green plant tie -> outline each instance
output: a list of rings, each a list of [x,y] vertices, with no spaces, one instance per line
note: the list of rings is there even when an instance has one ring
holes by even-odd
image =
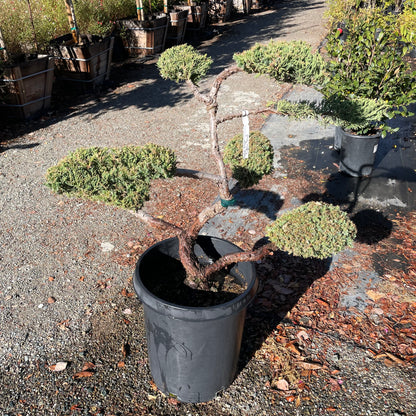
[[[77,28],[75,27],[70,28],[71,31],[77,30]]]
[[[225,200],[221,198],[221,203],[222,207],[228,208],[227,207],[235,205],[236,201],[233,197],[231,200]]]
[[[143,10],[143,7],[137,7],[137,10]]]

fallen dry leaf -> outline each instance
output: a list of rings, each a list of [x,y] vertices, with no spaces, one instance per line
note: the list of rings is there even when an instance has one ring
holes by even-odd
[[[297,337],[299,341],[303,341],[309,339],[309,337],[306,331],[302,330],[300,331],[296,334],[296,338]]]
[[[125,366],[125,362],[123,361],[119,361],[117,365],[118,368],[124,368]]]
[[[66,369],[68,364],[67,362],[59,362],[55,364],[48,367],[51,371],[53,371],[57,372],[62,371]]]
[[[94,372],[90,371],[83,371],[76,373],[73,377],[74,379],[90,377],[94,375]]]
[[[377,290],[371,290],[371,289],[366,291],[368,297],[375,302],[376,302],[385,297],[386,296],[384,293],[376,291]]]
[[[93,369],[97,366],[91,362],[87,362],[83,365],[82,370],[83,371],[85,371]]]
[[[399,364],[404,365],[405,363],[405,362],[392,354],[388,352],[386,352],[386,354],[390,359]]]
[[[297,361],[296,364],[300,367],[306,370],[315,370],[322,369],[323,367],[322,365],[317,363],[313,363],[301,361]]]
[[[172,405],[177,406],[180,402],[177,400],[173,398],[168,398],[168,403]]]
[[[272,383],[273,388],[274,387],[275,387],[280,390],[284,391],[288,391],[289,389],[289,384],[285,379],[281,379],[274,383]]]
[[[123,288],[120,293],[123,295],[121,296],[129,297],[133,297],[134,295],[134,293],[130,292],[128,292],[126,288]]]

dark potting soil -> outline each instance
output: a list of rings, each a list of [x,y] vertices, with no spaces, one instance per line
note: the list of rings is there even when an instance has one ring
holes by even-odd
[[[191,288],[184,283],[186,275],[185,271],[180,261],[170,257],[163,262],[163,272],[159,271],[151,275],[147,274],[147,278],[142,276],[143,283],[150,292],[162,300],[181,306],[198,307],[207,307],[222,304],[232,300],[241,294],[247,288],[247,284],[240,279],[228,273],[226,269],[218,273],[214,274],[210,282],[210,290],[200,290]]]

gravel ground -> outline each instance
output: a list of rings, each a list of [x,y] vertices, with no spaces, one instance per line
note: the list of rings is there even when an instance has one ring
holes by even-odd
[[[253,415],[412,415],[416,407],[414,376],[410,368],[390,367],[369,358],[366,351],[348,343],[331,340],[331,371],[336,369],[350,381],[337,391],[331,391],[324,378],[314,377],[310,382],[307,398],[300,401],[284,399],[270,388],[271,367],[269,361],[260,355],[243,360],[245,364],[232,386],[210,403],[194,405],[180,403],[165,397],[154,388],[148,368],[142,308],[134,294],[131,281],[134,259],[129,259],[129,247],[138,246],[143,250],[159,237],[124,212],[108,206],[54,195],[44,185],[45,171],[71,151],[81,147],[155,143],[169,146],[177,152],[182,167],[212,171],[214,167],[208,155],[209,146],[205,110],[194,101],[186,88],[159,79],[153,60],[143,63],[133,62],[114,65],[112,84],[101,95],[64,98],[55,96],[56,111],[38,121],[7,126],[2,132],[0,154],[0,260],[0,384],[0,415]],[[317,46],[321,40],[323,0],[275,1],[275,8],[236,22],[215,26],[215,36],[201,44],[201,48],[216,59],[213,75],[231,61],[232,53],[245,49],[256,41],[265,41],[272,37],[307,40]],[[225,82],[220,98],[223,113],[260,106],[282,92],[282,88],[266,78],[239,74]],[[242,128],[236,120],[221,128],[221,138],[230,137]],[[318,337],[309,352],[320,348]],[[57,372],[61,363],[66,363],[66,368]]]

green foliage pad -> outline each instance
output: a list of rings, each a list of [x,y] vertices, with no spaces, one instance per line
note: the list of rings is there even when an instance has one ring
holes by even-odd
[[[254,47],[239,54],[235,54],[234,58],[240,68],[249,73],[254,73],[268,75],[280,82],[287,82],[304,84],[309,85],[319,85],[323,83],[325,79],[326,63],[319,53],[314,53],[309,44],[303,41],[293,41],[289,42],[279,41],[271,41],[266,44],[256,44]]]
[[[281,250],[299,257],[324,259],[329,257],[334,253],[341,251],[346,247],[351,246],[356,235],[357,230],[355,225],[341,209],[337,206],[320,202],[309,202],[284,214],[266,228],[266,234],[274,245]]]
[[[128,209],[140,209],[149,196],[150,183],[151,179],[172,177],[176,170],[176,157],[172,151],[164,147],[152,144],[148,144],[142,147],[130,146],[119,148],[101,148],[97,147],[77,149],[62,160],[55,166],[48,169],[46,177],[46,185],[55,192],[104,202],[109,204]]]
[[[243,134],[237,135],[230,140],[225,147],[224,152],[224,162],[231,166],[233,177],[238,180],[242,187],[248,187],[258,183],[263,176],[272,172],[273,168],[273,162],[274,150],[268,138],[258,131],[250,132],[249,158],[243,159]]]
[[[176,82],[188,81],[189,80],[196,83],[206,75],[213,61],[206,55],[200,53],[190,45],[186,44],[182,44],[168,49],[162,53],[157,63],[162,78],[172,80]]]

